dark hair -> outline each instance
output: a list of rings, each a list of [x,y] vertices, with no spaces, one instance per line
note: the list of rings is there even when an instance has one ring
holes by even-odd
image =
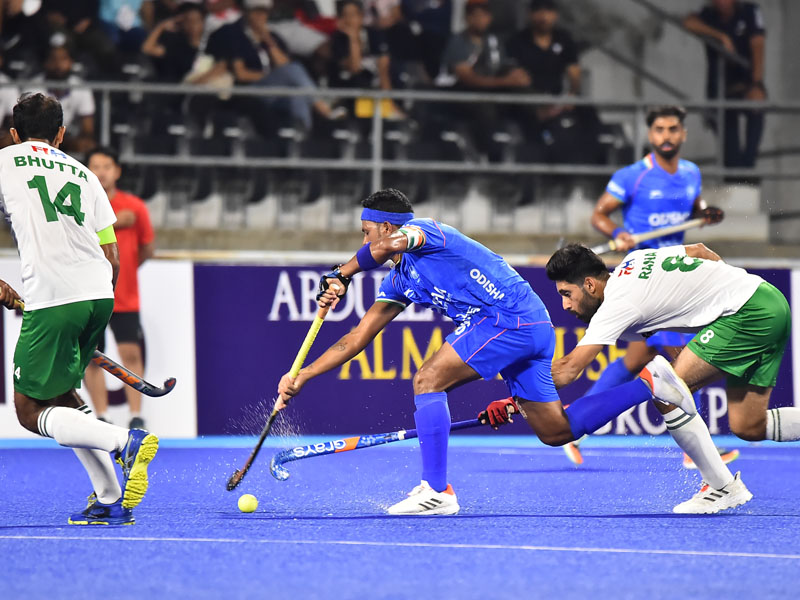
[[[545,10],[558,11],[558,7],[555,0],[532,0],[530,4],[530,12],[535,12],[541,10]]]
[[[648,127],[651,127],[655,120],[660,117],[677,117],[679,121],[682,125],[687,113],[683,107],[676,105],[662,105],[649,108],[646,118],[646,123]]]
[[[375,209],[387,212],[400,213],[413,212],[412,204],[406,196],[401,192],[395,189],[387,188],[375,192],[362,201],[362,206],[365,208]]]
[[[347,5],[355,5],[363,15],[364,9],[363,3],[359,0],[336,0],[336,13],[337,17],[341,17]]]
[[[54,141],[63,122],[63,112],[61,104],[54,98],[41,93],[23,94],[18,100],[13,109],[12,118],[12,123],[22,142],[31,139],[41,139],[50,142]]]
[[[202,4],[195,2],[188,2],[186,1],[179,4],[175,14],[179,16],[192,11],[196,11],[205,17],[206,13],[206,10]]]
[[[586,277],[593,277],[603,280],[608,278],[609,274],[606,266],[600,257],[587,247],[573,243],[561,248],[552,255],[546,266],[547,277],[552,281],[565,281],[577,285],[581,285]]]
[[[89,163],[91,158],[95,155],[101,155],[106,156],[112,159],[117,166],[120,166],[119,155],[117,151],[110,147],[106,146],[97,146],[88,152],[85,158],[85,165]]]
[[[465,14],[469,15],[476,10],[482,10],[486,12],[490,12],[490,9],[488,0],[467,0],[465,7]]]

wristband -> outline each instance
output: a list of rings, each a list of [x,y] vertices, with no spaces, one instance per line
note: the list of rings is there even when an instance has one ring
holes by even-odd
[[[621,233],[627,233],[627,232],[624,227],[619,227],[615,229],[614,229],[611,236],[612,239],[616,239]]]
[[[370,250],[371,243],[367,243],[358,250],[356,254],[356,258],[360,268],[363,271],[373,270],[381,266],[373,257]]]

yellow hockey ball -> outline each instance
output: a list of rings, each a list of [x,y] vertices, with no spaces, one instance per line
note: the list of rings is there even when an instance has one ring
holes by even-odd
[[[258,505],[258,500],[254,495],[250,494],[244,494],[239,498],[238,503],[238,507],[241,512],[248,513],[252,513],[257,509]]]

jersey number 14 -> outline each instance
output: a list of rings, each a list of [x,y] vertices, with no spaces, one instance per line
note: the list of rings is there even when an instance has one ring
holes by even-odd
[[[37,175],[27,182],[29,188],[38,190],[39,196],[48,222],[58,221],[58,213],[68,216],[73,217],[78,225],[82,226],[85,215],[81,210],[81,187],[72,182],[67,182],[56,195],[55,199],[51,200],[46,181],[43,176]],[[69,204],[64,203],[69,198]]]

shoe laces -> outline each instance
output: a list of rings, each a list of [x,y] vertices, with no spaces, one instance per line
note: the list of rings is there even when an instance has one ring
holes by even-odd
[[[431,487],[425,482],[418,485],[411,490],[411,491],[406,495],[410,497],[422,493]]]

